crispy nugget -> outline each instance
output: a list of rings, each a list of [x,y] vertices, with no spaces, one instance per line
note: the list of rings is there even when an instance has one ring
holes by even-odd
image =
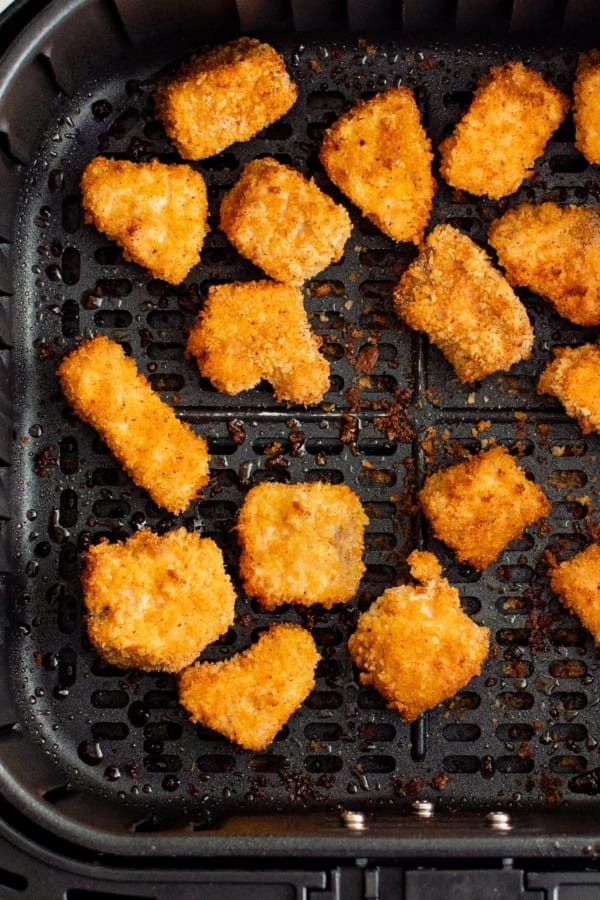
[[[90,223],[124,248],[124,258],[145,267],[154,277],[178,285],[199,261],[199,254],[208,230],[207,215],[208,211],[206,187],[202,176],[186,165],[166,165],[154,159],[147,163],[139,163],[95,157],[86,167],[81,178],[82,200],[86,223]]]
[[[252,489],[247,495],[239,516],[238,535],[241,546],[240,573],[248,594],[258,598],[263,607],[270,610],[288,602],[307,605],[319,603],[328,608],[352,598],[356,592],[365,567],[362,561],[364,545],[364,528],[369,522],[358,497],[347,485],[333,485],[317,482],[291,485],[262,483]]]
[[[527,68],[520,62],[512,61],[491,69],[480,81],[469,108],[450,136],[440,144],[440,172],[449,185],[474,194],[497,199],[516,191],[524,179],[531,176],[536,159],[541,156],[549,139],[565,117],[570,105],[567,97],[541,77],[536,71]]]
[[[462,610],[458,591],[442,576],[440,565],[433,554],[415,551],[408,558],[412,576],[422,584],[397,586],[387,589],[359,619],[357,629],[347,642],[351,656],[361,671],[360,679],[363,684],[373,685],[388,702],[388,707],[396,709],[404,719],[411,721],[443,700],[451,697],[481,671],[489,650],[489,629],[477,625]]]
[[[300,284],[342,257],[345,244],[351,233],[351,222],[346,210],[321,191],[312,180],[307,179],[294,169],[269,157],[253,161],[245,166],[238,181],[223,199],[220,209],[220,227],[239,252],[277,281]]]
[[[592,544],[583,551],[568,560],[561,563],[551,571],[551,586],[553,591],[558,594],[563,604],[578,616],[584,625],[592,634],[595,644],[600,646],[600,545]]]
[[[575,145],[583,154],[590,163],[600,163],[600,50],[596,49],[580,54],[574,86],[574,118],[576,134]]]
[[[431,174],[432,154],[430,141],[422,127],[419,111],[412,93],[406,86],[389,89],[366,101],[359,101],[327,130],[320,152],[320,159],[330,178],[375,225],[395,240],[419,243],[429,220],[436,183]]]
[[[87,550],[82,581],[89,637],[101,655],[111,664],[151,671],[178,672],[196,659],[206,646],[216,640],[233,624],[235,593],[230,579],[225,571],[221,551],[214,542],[180,528],[159,536],[146,529],[136,533],[123,543],[111,544],[105,540]]]
[[[432,342],[440,348],[463,382],[478,380],[496,371],[509,369],[513,364],[530,356],[534,335],[526,310],[505,279],[492,265],[487,254],[468,237],[449,225],[439,225],[428,235],[425,248],[404,273],[394,292],[395,306],[398,315],[412,328],[425,331]]]
[[[309,632],[296,624],[273,624],[267,632],[263,632],[256,643],[246,650],[225,661],[200,663],[182,672],[178,679],[180,701],[189,713],[191,720],[217,731],[246,749],[263,750],[271,743],[281,728],[304,701],[315,685],[314,673],[319,657],[314,641]]]
[[[272,384],[277,399],[308,405],[320,401],[329,387],[329,364],[318,351],[320,341],[311,333],[300,288],[268,281],[212,285],[199,320],[190,330],[187,349],[196,357],[200,371],[219,390],[233,395],[253,387],[264,377]]]
[[[489,243],[496,249],[499,260],[511,284],[525,286],[549,300],[561,315],[579,325],[600,325],[600,213],[595,208],[573,205],[562,208],[549,202],[536,206],[525,203],[509,211],[491,224],[488,237]]]
[[[169,138],[184,159],[203,159],[219,152],[237,141],[247,141],[286,113],[295,103],[298,91],[287,72],[283,58],[274,48],[255,39],[243,37],[197,56],[180,68],[173,78],[165,79],[158,87],[154,95],[155,108]]]
[[[575,417],[583,433],[587,434],[596,431],[600,432],[600,347],[594,343],[572,348],[567,347],[554,349],[554,359],[543,372],[538,383],[538,392],[551,394],[559,399],[569,415]]]
[[[206,442],[176,417],[173,409],[154,392],[145,377],[137,371],[135,363],[125,355],[120,345],[102,335],[83,343],[63,360],[58,369],[61,385],[67,399],[81,418],[94,427],[136,484],[146,489],[156,504],[176,514],[184,510],[208,481],[208,452]]]
[[[526,527],[550,513],[551,505],[539,487],[529,481],[504,447],[493,447],[464,462],[439,471],[429,476],[419,494],[420,503],[435,536],[453,549],[458,559],[482,570],[492,563],[509,543],[520,536]]]

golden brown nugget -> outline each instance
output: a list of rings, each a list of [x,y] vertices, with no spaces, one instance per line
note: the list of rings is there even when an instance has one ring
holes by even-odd
[[[389,89],[366,101],[359,101],[327,130],[320,152],[320,159],[329,177],[376,226],[395,240],[419,243],[429,220],[436,183],[431,174],[432,154],[430,141],[422,126],[419,111],[412,93],[406,86]]]
[[[186,165],[167,165],[154,160],[144,164],[96,157],[86,167],[81,178],[82,200],[86,223],[93,225],[122,247],[124,258],[145,267],[153,276],[178,285],[199,261],[199,254],[208,230],[207,215],[208,211],[206,186],[201,175]]]
[[[575,144],[590,163],[600,163],[600,50],[596,49],[585,53],[580,53],[574,89],[574,118],[576,135]]]
[[[246,497],[239,516],[238,535],[241,548],[240,573],[247,593],[258,598],[263,607],[270,610],[289,602],[307,605],[319,603],[328,608],[352,598],[356,592],[365,567],[362,560],[364,545],[364,528],[369,522],[358,497],[347,485],[332,485],[317,482],[291,485],[262,483],[251,490]]]
[[[600,213],[592,207],[576,206],[561,207],[551,202],[536,206],[525,203],[509,211],[491,224],[488,237],[489,243],[494,247],[510,284],[525,286],[549,300],[560,315],[579,325],[600,325]]]
[[[329,388],[329,364],[318,351],[320,341],[311,333],[300,288],[268,281],[212,285],[199,320],[190,330],[187,349],[196,357],[200,371],[219,390],[233,395],[253,387],[264,377],[272,384],[277,399],[306,405],[319,402]]]
[[[312,180],[307,179],[294,169],[269,157],[253,161],[245,166],[238,181],[223,199],[220,209],[220,227],[237,250],[275,280],[299,284],[315,275],[330,264],[341,259],[346,242],[351,232],[351,222],[346,210],[321,191]]]
[[[558,594],[563,604],[578,616],[583,624],[591,633],[596,645],[600,645],[600,545],[592,544],[583,551],[568,560],[561,563],[551,571],[551,586],[553,591]]]
[[[305,700],[315,685],[314,673],[319,657],[314,641],[309,632],[296,624],[273,624],[268,632],[263,632],[256,643],[246,650],[225,661],[200,663],[182,672],[179,677],[179,694],[181,703],[189,713],[192,722],[199,722],[249,750],[263,750],[271,743],[281,728]]]
[[[512,61],[491,69],[480,81],[469,108],[450,136],[440,144],[440,173],[450,185],[473,194],[497,199],[516,191],[524,179],[531,176],[535,162],[542,154],[548,140],[564,119],[570,104],[568,98],[535,71],[525,67],[521,62]]]
[[[206,646],[216,640],[233,624],[235,593],[230,579],[225,571],[221,551],[214,542],[180,528],[159,536],[146,529],[136,533],[123,543],[111,544],[105,540],[87,550],[82,581],[89,637],[101,655],[111,664],[151,671],[178,672],[196,659]]]
[[[587,434],[593,431],[600,431],[600,346],[593,344],[588,344],[575,348],[558,348],[554,350],[554,359],[543,372],[538,383],[538,392],[550,394],[558,398],[569,415],[576,418],[583,433]]]
[[[215,154],[237,141],[246,141],[285,114],[296,103],[297,88],[288,75],[283,58],[274,48],[255,39],[243,37],[197,56],[180,68],[173,78],[165,79],[154,93],[155,108],[169,138],[184,159],[202,159]]]
[[[420,584],[388,588],[359,619],[357,629],[347,642],[351,656],[361,672],[361,683],[375,687],[388,702],[388,707],[396,709],[405,720],[412,721],[426,710],[451,697],[481,671],[489,651],[489,629],[477,625],[462,610],[458,591],[448,583],[435,556],[430,553],[415,551],[408,557],[412,575]]]
[[[529,481],[504,447],[494,447],[475,456],[467,461],[439,471],[429,476],[419,494],[420,503],[435,536],[454,550],[458,559],[482,570],[492,563],[509,543],[520,536],[524,529],[549,513],[552,506],[539,487]]]
[[[101,335],[84,343],[63,359],[58,369],[61,386],[67,399],[83,421],[93,426],[135,483],[147,490],[155,503],[175,514],[182,512],[209,481],[207,443],[176,417],[173,409],[154,392],[145,377],[137,371],[135,363],[125,355],[120,345]]]
[[[534,338],[533,330],[524,307],[505,279],[492,265],[487,254],[468,237],[450,225],[439,225],[428,235],[425,248],[404,273],[394,292],[395,306],[398,315],[412,328],[426,332],[432,342],[438,346],[452,365],[461,381],[466,382],[482,379],[493,372],[509,369],[513,364],[530,356]]]

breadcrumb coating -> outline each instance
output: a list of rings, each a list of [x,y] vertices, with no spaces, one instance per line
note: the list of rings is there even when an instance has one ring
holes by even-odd
[[[458,591],[441,575],[441,568],[433,554],[415,551],[408,558],[412,575],[420,584],[388,588],[359,619],[357,629],[347,642],[351,656],[361,671],[361,683],[374,686],[388,702],[388,707],[396,709],[405,720],[412,721],[426,710],[451,697],[480,672],[489,652],[489,629],[477,625],[462,610]]]
[[[82,200],[86,223],[93,225],[122,247],[124,258],[143,266],[155,277],[176,285],[183,281],[189,272],[199,261],[199,256],[208,228],[207,216],[208,212],[206,185],[201,175],[186,165],[166,165],[154,159],[147,163],[140,163],[96,157],[86,166],[81,179]]]
[[[222,200],[220,211],[220,227],[239,252],[277,281],[300,284],[341,258],[352,227],[348,212],[319,189],[316,184],[291,167],[268,157],[250,162],[244,168],[237,182]]]
[[[427,236],[425,248],[404,273],[394,292],[395,306],[398,315],[412,328],[426,332],[432,342],[440,348],[463,382],[478,380],[496,371],[509,369],[513,364],[530,356],[534,338],[533,330],[524,307],[502,275],[493,267],[487,254],[468,237],[450,225],[439,225]]]
[[[568,98],[535,71],[524,66],[521,62],[510,61],[500,66],[493,67],[480,81],[469,108],[450,136],[440,144],[440,174],[451,186],[478,195],[497,199],[515,192],[524,180],[531,176],[536,159],[541,156],[549,139],[567,114],[570,104]]]
[[[431,174],[432,154],[430,141],[421,123],[420,114],[412,92],[407,87],[396,87],[387,90],[366,101],[358,101],[352,108],[337,119],[325,134],[320,153],[321,162],[330,178],[370,220],[386,234],[398,241],[420,242],[429,220],[436,183]]]
[[[261,483],[247,494],[239,516],[238,535],[242,549],[240,572],[246,591],[258,599],[264,608],[270,610],[289,602],[307,605],[319,603],[328,608],[352,598],[356,592],[365,567],[362,560],[364,545],[364,528],[369,522],[358,497],[347,485],[332,485],[316,482],[292,485]]]
[[[235,142],[248,140],[281,117],[294,105],[298,94],[297,88],[288,75],[283,57],[271,46],[252,38],[243,37],[194,57],[171,78],[165,79],[158,87],[154,95],[155,108],[168,136],[184,159],[202,159],[218,153]]]
[[[420,503],[435,536],[454,550],[458,559],[467,562],[475,568],[482,570],[492,563],[509,543],[520,536],[527,527],[550,513],[551,504],[539,487],[529,481],[505,447],[494,447],[478,454],[465,462],[448,467],[429,476],[419,494]]]
[[[590,163],[600,164],[600,50],[596,49],[580,54],[574,86],[574,119],[576,135],[575,142],[576,146]]]
[[[196,357],[200,371],[219,390],[233,395],[253,387],[264,377],[271,383],[277,399],[306,405],[319,402],[329,388],[329,364],[318,351],[320,341],[311,333],[300,288],[268,281],[212,285],[199,319],[190,330],[187,349]]]
[[[315,685],[314,673],[319,657],[314,641],[309,632],[296,624],[273,624],[267,632],[263,632],[256,643],[246,650],[225,661],[200,663],[182,672],[178,678],[180,701],[189,713],[192,722],[199,722],[249,750],[263,750],[271,743],[279,731],[305,700]]]
[[[63,359],[57,371],[64,394],[81,419],[94,427],[136,484],[146,489],[156,504],[176,514],[182,512],[209,481],[207,443],[176,417],[173,409],[154,392],[145,377],[137,371],[135,363],[125,355],[120,345],[102,335],[84,343]]]
[[[587,344],[574,348],[558,348],[554,350],[554,359],[543,372],[538,383],[538,392],[550,394],[558,398],[570,416],[576,418],[583,433],[588,434],[594,431],[600,431],[600,347],[595,344]]]
[[[563,207],[549,202],[536,206],[525,203],[509,211],[492,223],[487,239],[497,252],[499,260],[511,284],[525,286],[549,300],[560,315],[579,325],[600,325],[600,213],[595,208],[575,205]]]
[[[578,616],[583,624],[593,636],[596,645],[600,645],[600,545],[591,543],[586,549],[553,569],[550,578],[552,590],[559,596],[563,604]]]
[[[105,540],[89,548],[84,555],[85,566],[82,581],[89,637],[101,655],[111,664],[151,671],[177,672],[194,661],[207,645],[213,642],[233,624],[235,593],[230,579],[225,571],[221,551],[214,542],[180,528],[159,536],[148,530],[139,531],[124,542],[112,544]]]

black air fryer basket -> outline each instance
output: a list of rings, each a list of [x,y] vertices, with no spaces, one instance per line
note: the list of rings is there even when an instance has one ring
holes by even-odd
[[[599,536],[598,435],[585,437],[557,403],[534,389],[554,346],[596,341],[598,331],[569,324],[538,297],[520,290],[536,331],[535,357],[477,385],[461,385],[440,353],[393,315],[391,290],[416,251],[386,237],[352,208],[354,229],[342,261],[305,286],[306,307],[332,369],[331,386],[323,404],[306,410],[277,404],[267,384],[234,398],[217,393],[184,355],[185,338],[211,283],[259,276],[216,228],[220,200],[248,160],[268,154],[299,169],[344,203],[317,160],[324,129],[352,102],[397,83],[412,87],[435,148],[465,111],[478,78],[493,64],[520,58],[570,94],[579,49],[597,44],[598,5],[581,1],[377,0],[154,2],[147,0],[54,0],[24,28],[0,64],[0,267],[2,355],[0,429],[4,641],[1,646],[0,789],[6,812],[0,891],[62,897],[46,871],[68,870],[69,897],[88,897],[94,870],[108,894],[165,897],[174,883],[214,884],[190,868],[220,860],[289,859],[285,873],[272,860],[259,889],[261,897],[382,897],[402,888],[400,874],[370,864],[384,859],[471,860],[462,891],[486,896],[473,859],[568,857],[589,865],[600,850],[599,658],[589,635],[548,591],[547,559],[572,556]],[[235,579],[239,553],[232,529],[247,489],[264,481],[348,483],[361,497],[369,514],[363,583],[354,602],[331,610],[286,608],[268,616],[238,587],[235,626],[202,657],[218,661],[246,647],[272,620],[298,622],[310,628],[322,656],[315,690],[267,751],[253,754],[186,720],[171,676],[113,669],[94,653],[85,635],[79,579],[81,551],[103,536],[115,541],[146,525],[159,533],[180,523],[218,541]],[[152,279],[83,220],[78,186],[82,168],[97,153],[138,161],[178,159],[154,116],[151,95],[158,76],[193,50],[241,34],[262,35],[282,51],[301,95],[292,112],[251,140],[195,165],[207,180],[213,227],[198,265],[179,288]],[[359,615],[380,592],[407,576],[405,557],[415,546],[435,549],[467,612],[492,630],[492,654],[481,675],[451,699],[409,726],[372,690],[361,686],[345,645]],[[121,343],[160,394],[211,446],[210,486],[182,517],[169,517],[129,480],[98,438],[67,406],[54,373],[60,359],[82,337],[102,333]],[[532,527],[482,575],[461,564],[428,532],[413,499],[427,473],[495,442],[507,446],[554,503],[549,523]],[[550,142],[531,179],[503,202],[474,199],[439,182],[432,223],[450,222],[484,246],[489,221],[520,201],[600,204],[600,174],[576,151],[571,117]],[[544,896],[554,882],[505,868],[495,896]],[[444,896],[444,882],[414,870],[402,881],[405,896]],[[245,875],[240,869],[209,897],[240,897]],[[289,858],[313,858],[310,871],[290,872]],[[157,866],[139,881],[140,859]],[[350,861],[335,873],[324,860]],[[349,869],[358,856],[366,870]]]

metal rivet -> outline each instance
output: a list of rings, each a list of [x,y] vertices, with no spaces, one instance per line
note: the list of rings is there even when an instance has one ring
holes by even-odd
[[[342,824],[348,829],[358,831],[363,831],[366,827],[365,815],[360,812],[346,810],[342,810],[340,816]]]
[[[510,831],[512,827],[509,814],[499,811],[491,811],[486,816],[486,821],[489,826],[495,830],[500,831]]]
[[[432,802],[424,800],[416,800],[411,805],[411,809],[413,814],[421,818],[431,818],[434,814],[434,806]]]

